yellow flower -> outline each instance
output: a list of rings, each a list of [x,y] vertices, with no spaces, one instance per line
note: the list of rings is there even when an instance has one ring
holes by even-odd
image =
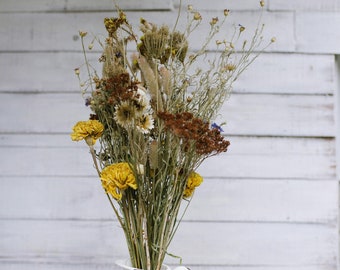
[[[129,164],[125,162],[119,162],[121,163],[116,163],[108,166],[103,169],[100,177],[102,181],[102,184],[106,192],[112,195],[116,200],[120,200],[122,197],[121,191],[125,190],[130,187],[137,190],[137,185],[135,177],[131,168]]]
[[[79,121],[73,128],[73,133],[71,133],[71,138],[74,142],[75,141],[85,140],[86,142],[89,146],[93,146],[98,138],[101,136],[104,130],[104,126],[97,120],[89,120],[87,121]]]
[[[198,187],[203,181],[203,180],[202,176],[195,172],[192,172],[189,176],[187,180],[186,188],[184,192],[183,197],[186,198],[191,197],[196,187]]]

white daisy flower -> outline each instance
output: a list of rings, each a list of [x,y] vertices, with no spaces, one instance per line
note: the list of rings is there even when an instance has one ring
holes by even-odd
[[[137,119],[136,124],[137,130],[145,134],[149,133],[154,127],[154,120],[150,115],[146,114],[144,115],[143,115]]]
[[[122,101],[120,104],[115,107],[115,109],[114,120],[121,126],[125,128],[131,127],[134,124],[136,115],[136,107],[129,101]]]

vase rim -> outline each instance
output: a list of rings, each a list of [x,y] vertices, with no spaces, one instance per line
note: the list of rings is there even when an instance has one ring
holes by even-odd
[[[144,270],[142,269],[136,268],[131,266],[131,263],[129,259],[120,259],[115,261],[115,264],[125,269],[132,270]],[[171,270],[171,269],[168,265],[162,264],[162,269],[160,270]]]

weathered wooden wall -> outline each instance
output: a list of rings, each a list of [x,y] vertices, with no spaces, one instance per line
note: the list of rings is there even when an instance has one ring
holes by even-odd
[[[277,40],[236,83],[233,95],[223,108],[222,115],[229,125],[224,129],[232,144],[228,153],[207,161],[199,170],[206,180],[197,192],[170,251],[183,257],[183,262],[195,270],[231,269],[244,270],[337,270],[338,260],[338,177],[336,173],[336,104],[337,78],[335,54],[340,53],[340,12],[338,0],[307,0],[301,1],[267,0],[264,17],[266,37],[276,36]],[[115,269],[113,263],[116,259],[127,256],[124,240],[96,177],[87,148],[83,144],[70,141],[69,134],[74,123],[87,117],[89,111],[83,106],[73,69],[83,62],[78,30],[103,33],[102,18],[111,14],[112,1],[72,0],[0,0],[0,150],[0,269],[8,270]],[[232,9],[232,17],[235,22],[251,26],[258,16],[258,0],[196,0],[191,3],[199,9],[204,18],[210,18],[225,8]],[[177,12],[178,0],[124,0],[119,3],[135,24],[141,16],[159,22],[173,22]],[[193,47],[201,37],[196,36]],[[168,259],[172,265],[176,260]]]

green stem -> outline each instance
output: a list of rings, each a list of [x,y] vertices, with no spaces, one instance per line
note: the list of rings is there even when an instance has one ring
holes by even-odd
[[[82,48],[84,56],[85,61],[88,74],[90,81],[91,90],[94,91],[93,86],[91,80],[92,80],[90,71],[89,66],[90,66],[89,62],[87,58],[86,52],[84,44],[84,39],[82,35],[81,40]]]
[[[101,173],[98,164],[96,156],[94,147],[91,145],[90,147],[89,145],[91,155],[98,175],[100,179]],[[121,226],[123,227],[124,224],[123,223],[119,215],[119,213],[115,206],[114,205],[111,198],[107,192],[106,194],[111,206],[115,213]]]

